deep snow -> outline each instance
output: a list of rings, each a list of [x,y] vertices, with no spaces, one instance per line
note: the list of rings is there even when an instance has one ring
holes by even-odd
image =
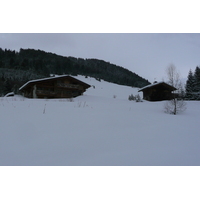
[[[8,97],[0,97],[0,165],[77,165],[81,166],[86,165],[121,165],[125,166],[130,165],[168,165],[200,165],[200,134],[199,130],[200,102],[196,101],[187,102],[187,110],[183,113],[175,116],[164,113],[164,102],[150,102],[146,101],[139,103],[127,100],[130,94],[137,94],[139,89],[105,82],[104,80],[100,82],[92,78],[86,78],[79,75],[77,78],[93,86],[86,91],[83,96],[77,97],[72,100],[62,99],[54,99],[50,100],[40,99],[28,99],[20,96]]]

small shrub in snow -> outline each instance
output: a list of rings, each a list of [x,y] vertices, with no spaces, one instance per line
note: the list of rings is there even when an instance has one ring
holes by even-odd
[[[139,94],[135,96],[136,100],[136,102],[142,102],[142,100]]]
[[[130,96],[129,94],[128,100],[130,101],[134,100],[132,101],[141,102],[142,102],[142,100],[139,94],[134,96],[132,93]]]
[[[83,102],[78,102],[78,107],[80,108],[82,103]]]
[[[87,102],[78,102],[78,106],[79,108],[82,107],[84,107],[82,108],[89,106],[85,103]]]
[[[46,104],[45,104],[43,112],[44,115],[46,111]]]
[[[134,100],[135,100],[135,96],[132,94],[130,95],[129,95],[128,99],[129,101]]]
[[[73,98],[69,98],[68,101],[69,102],[74,102],[74,99]]]

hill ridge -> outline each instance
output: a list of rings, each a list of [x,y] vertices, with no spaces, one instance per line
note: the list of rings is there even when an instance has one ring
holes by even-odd
[[[103,79],[103,80],[121,85],[124,85],[136,87],[143,87],[149,84],[149,81],[143,78],[137,74],[127,69],[105,61],[94,58],[86,59],[81,58],[77,58],[70,56],[63,56],[41,50],[29,49],[23,49],[21,48],[19,52],[0,48],[0,94],[4,94],[12,91],[16,93],[18,92],[18,88],[26,82],[33,79],[48,77],[51,74],[57,74],[61,75],[65,74],[72,75],[80,75],[93,77],[99,80]]]

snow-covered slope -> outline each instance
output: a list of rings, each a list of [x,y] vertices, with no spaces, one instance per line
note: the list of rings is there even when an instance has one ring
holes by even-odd
[[[29,99],[18,96],[0,98],[0,165],[200,165],[200,135],[199,130],[200,102],[187,102],[187,110],[182,114],[175,116],[163,113],[163,102],[146,102],[138,103],[127,100],[130,94],[137,95],[139,89],[95,80],[96,79],[79,76],[77,78],[93,86],[86,91],[83,96],[77,97],[72,100],[62,99],[42,100],[44,99]]]
[[[85,95],[90,96],[97,97],[110,98],[125,99],[127,100],[129,95],[132,94],[137,95],[135,94],[140,94],[142,98],[142,93],[138,93],[138,88],[124,86],[116,84],[106,82],[102,80],[101,81],[97,81],[96,79],[90,77],[86,78],[83,76],[79,76],[81,75],[74,77],[82,81],[87,83],[87,84],[91,85],[91,89],[90,87],[85,94]]]

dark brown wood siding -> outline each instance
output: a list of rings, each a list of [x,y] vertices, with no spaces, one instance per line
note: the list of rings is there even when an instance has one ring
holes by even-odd
[[[142,90],[140,91],[143,91],[143,99],[150,101],[154,101],[169,100],[173,99],[173,92],[172,94],[173,89],[164,84],[160,83],[162,84],[154,85],[155,86],[145,88]]]

